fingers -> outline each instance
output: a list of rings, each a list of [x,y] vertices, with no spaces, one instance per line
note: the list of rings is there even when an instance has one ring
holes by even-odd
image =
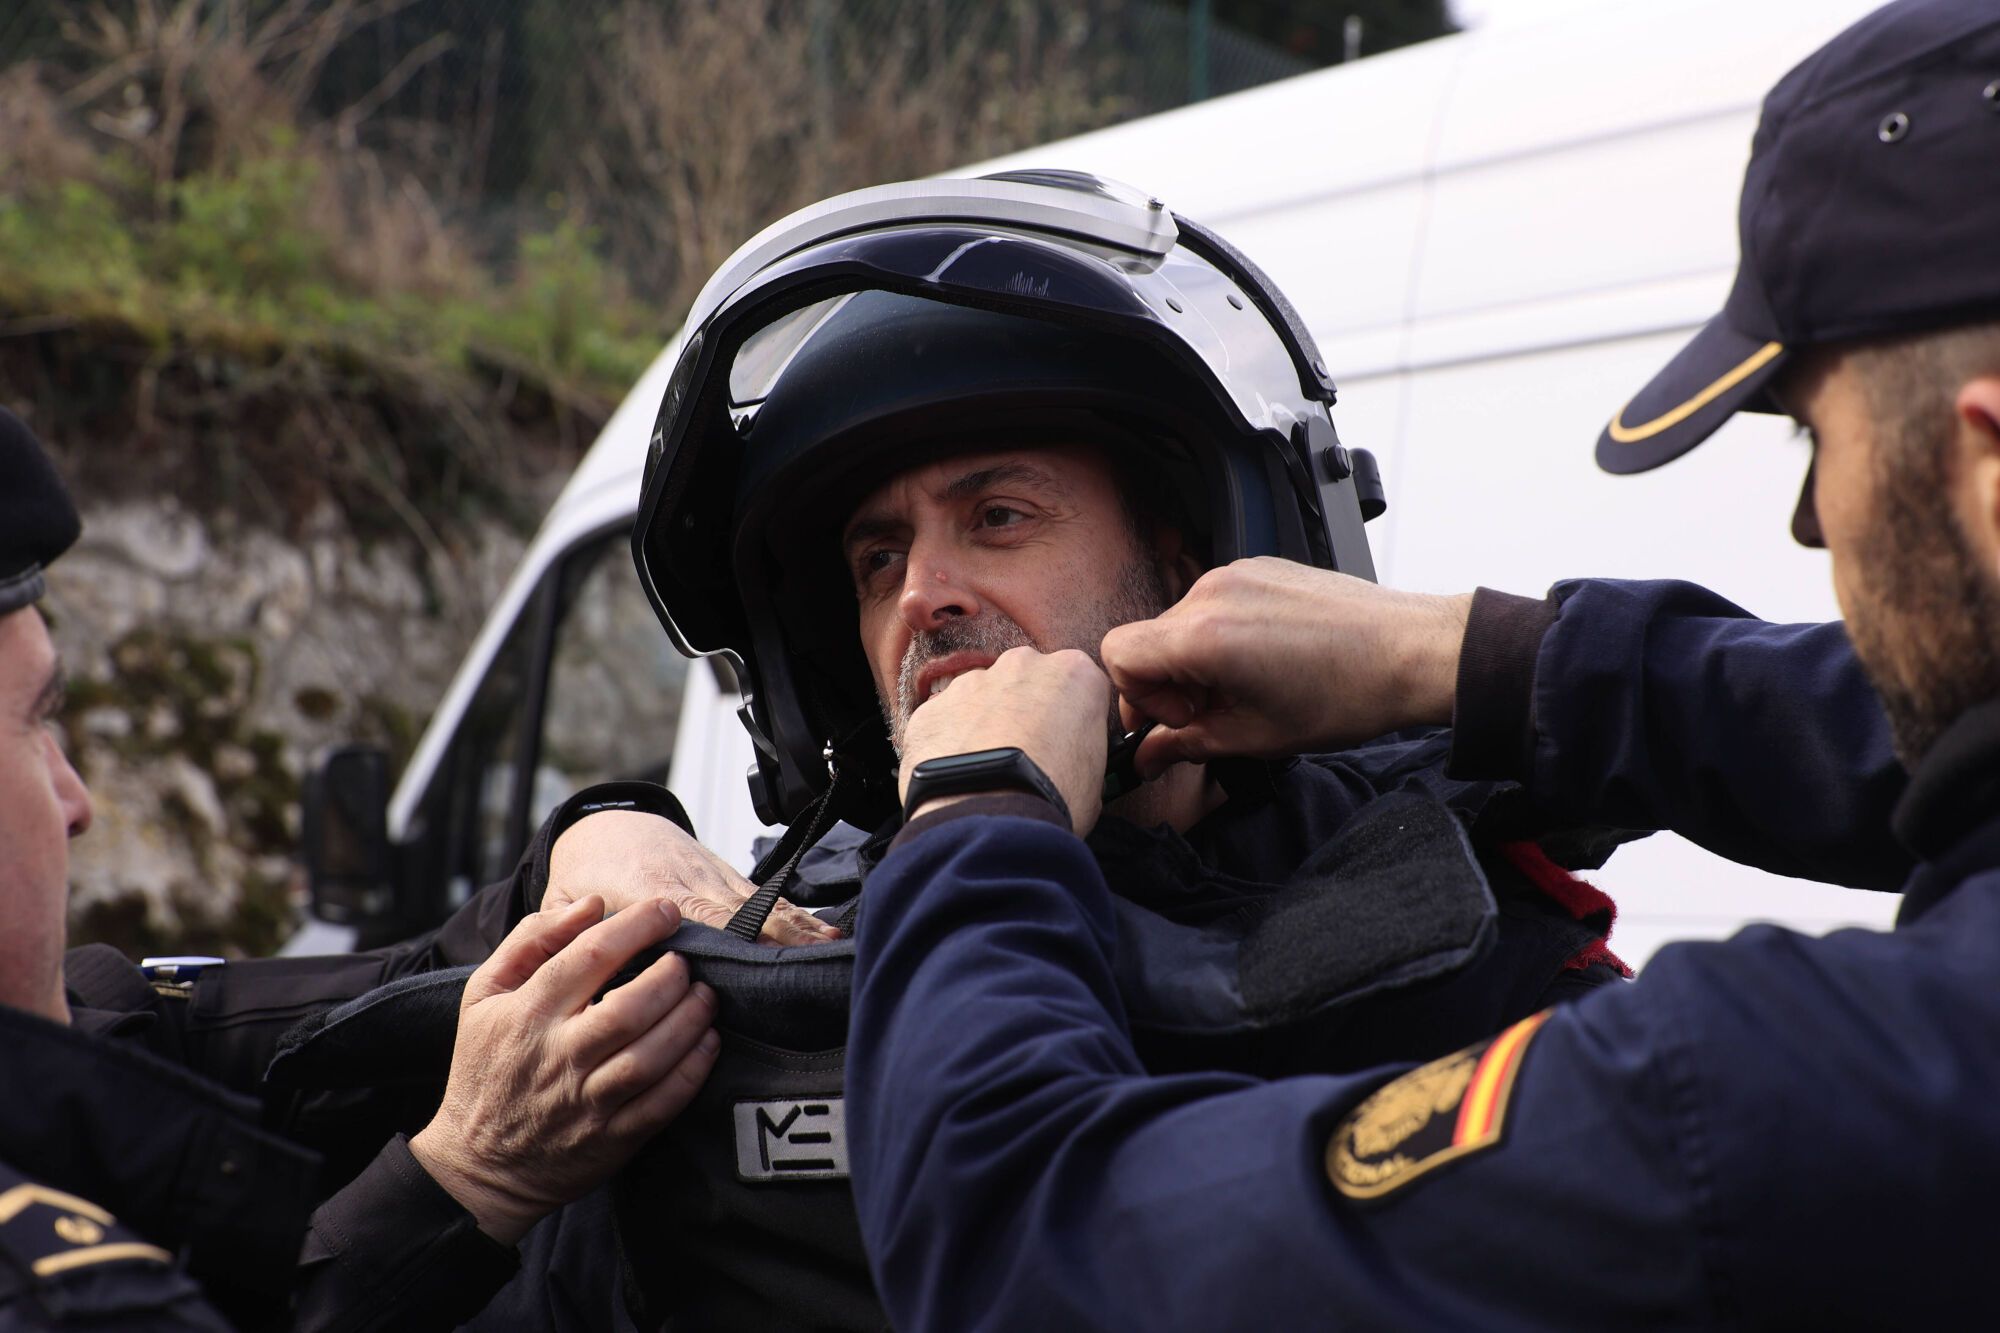
[[[1142,740],[1134,755],[1134,765],[1143,779],[1152,780],[1178,762],[1205,762],[1223,754],[1210,728],[1200,723],[1180,728],[1159,727]]]
[[[549,960],[558,955],[603,915],[603,899],[592,893],[559,910],[531,914],[520,921],[468,981],[462,1004],[470,1005],[495,995],[515,991],[526,985]]]
[[[609,1111],[620,1107],[669,1076],[712,1028],[716,1012],[715,993],[703,983],[684,991],[679,1001],[664,1012],[656,1022],[603,1061],[584,1079],[583,1092],[587,1100]]]
[[[665,900],[675,904],[685,919],[718,929],[725,929],[743,900],[722,901],[693,889],[682,888],[668,891]]]
[[[609,1120],[606,1127],[609,1134],[633,1142],[642,1142],[652,1137],[683,1112],[692,1101],[712,1070],[720,1049],[720,1035],[710,1027],[665,1075],[626,1102]]]
[[[668,937],[680,925],[681,915],[676,905],[663,899],[632,906],[588,928],[545,964],[522,989],[534,995],[538,1003],[548,1012],[573,1014],[580,1011],[636,953]]]
[[[1186,660],[1184,619],[1169,611],[1163,618],[1134,622],[1111,629],[1103,639],[1100,651],[1105,671],[1115,689],[1126,697],[1140,696],[1171,682],[1198,682],[1193,662]]]
[[[1120,719],[1129,731],[1150,721],[1169,727],[1187,726],[1201,709],[1196,694],[1191,690],[1171,685],[1163,685],[1155,688],[1135,688],[1135,693],[1119,695]]]
[[[825,942],[842,937],[837,929],[788,902],[780,900],[764,924],[760,938],[769,943],[792,946]],[[685,918],[718,929],[725,929],[750,894],[709,887],[705,889],[685,888],[668,892],[667,899],[677,904]]]
[[[767,942],[785,946],[794,946],[821,943],[841,938],[841,933],[837,928],[806,911],[781,900],[765,923],[759,938]]]
[[[589,1006],[572,1020],[572,1058],[583,1068],[598,1066],[659,1022],[687,995],[692,983],[686,959],[670,952],[655,960],[635,978],[607,992],[601,1001]]]

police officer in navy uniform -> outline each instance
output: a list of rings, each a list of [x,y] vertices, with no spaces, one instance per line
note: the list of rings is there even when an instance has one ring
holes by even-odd
[[[2000,418],[2000,13],[1982,0],[1900,0],[1852,27],[1786,77],[1767,98],[1743,193],[1741,269],[1724,311],[1616,417],[1598,446],[1605,467],[1637,472],[1692,448],[1738,410],[1787,412],[1812,432],[1815,457],[1793,527],[1830,551],[1846,626],[1773,626],[1686,584],[1568,583],[1546,598],[1398,599],[1360,582],[1269,560],[1214,571],[1169,614],[1106,638],[1104,673],[1079,655],[1011,651],[916,710],[902,757],[910,786],[963,752],[1019,747],[1061,799],[957,784],[918,809],[875,874],[860,938],[849,1066],[856,1201],[886,1307],[898,1328],[1219,1327],[1992,1326],[2000,1309],[1989,1266],[2000,1165]],[[1120,939],[1106,886],[1077,835],[1096,819],[1097,715],[1115,691],[1126,718],[1161,721],[1144,759],[1271,751],[1456,715],[1456,771],[1509,774],[1545,809],[1639,827],[1671,827],[1745,862],[1905,893],[1896,929],[1809,938],[1771,927],[1662,949],[1636,984],[1600,991],[1416,1068],[1267,1081],[1219,1072],[1151,1077],[1138,1060],[1114,984]]]
[[[676,960],[661,960],[600,1004],[591,1001],[616,970],[679,926],[670,903],[604,916],[602,899],[585,896],[557,913],[526,913],[512,930],[492,930],[508,906],[488,902],[437,937],[362,959],[252,961],[223,968],[235,981],[203,1007],[173,982],[155,988],[127,961],[99,945],[64,953],[68,840],[89,829],[91,798],[55,739],[63,676],[37,603],[47,587],[44,571],[79,536],[79,517],[38,443],[15,416],[0,410],[0,920],[0,1236],[0,1322],[9,1327],[246,1327],[451,1328],[476,1313],[519,1266],[514,1247],[537,1220],[594,1188],[686,1103],[713,1058],[712,999]],[[323,1175],[321,1157],[266,1127],[248,1066],[275,1026],[371,984],[362,978],[435,965],[452,948],[484,957],[447,1022],[452,1064],[435,1114],[374,1141],[341,1171]]]
[[[66,839],[89,823],[89,798],[44,725],[60,696],[50,685],[53,660],[31,605],[43,592],[42,565],[73,542],[78,526],[43,455],[8,416],[0,446],[0,920],[0,1143],[0,1325],[7,1328],[220,1329],[230,1327],[174,1255],[126,1223],[172,1225],[172,1239],[204,1251],[236,1243],[288,1270],[302,1232],[312,1159],[259,1133],[253,1117],[152,1062],[111,1060],[63,1025],[69,1017],[61,980],[63,894],[59,875]],[[208,1218],[175,1221],[165,1180],[154,1186],[145,1173],[172,1169],[186,1176],[180,1187],[206,1192]],[[232,1312],[270,1317],[284,1307],[254,1282]],[[218,1170],[223,1160],[263,1173],[260,1187]],[[161,1129],[192,1134],[165,1154],[153,1138]],[[118,1140],[82,1142],[109,1122],[117,1125]]]

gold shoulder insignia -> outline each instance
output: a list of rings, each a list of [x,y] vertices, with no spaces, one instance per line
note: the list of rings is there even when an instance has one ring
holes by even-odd
[[[1521,1020],[1493,1039],[1429,1063],[1381,1087],[1340,1122],[1326,1149],[1326,1169],[1333,1185],[1347,1198],[1372,1199],[1387,1195],[1439,1166],[1499,1142],[1507,1107],[1522,1054],[1549,1011]]]
[[[163,1248],[138,1241],[103,1209],[86,1199],[34,1183],[21,1183],[0,1193],[0,1246],[26,1264],[37,1277],[47,1277],[70,1270],[125,1260],[171,1265],[173,1257]]]

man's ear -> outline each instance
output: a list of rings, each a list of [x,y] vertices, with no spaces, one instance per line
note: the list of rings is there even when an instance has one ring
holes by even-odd
[[[1160,523],[1154,530],[1154,546],[1156,566],[1169,605],[1177,603],[1205,571],[1202,564],[1188,548],[1180,528]]]
[[[1990,573],[2000,573],[2000,375],[1987,375],[1969,381],[1961,387],[1955,401],[1959,473],[1967,489],[1959,506],[1962,516],[1973,525],[1972,537],[1986,557]]]

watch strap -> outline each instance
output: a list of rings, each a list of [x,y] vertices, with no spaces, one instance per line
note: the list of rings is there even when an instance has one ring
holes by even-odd
[[[1047,774],[1019,747],[1003,747],[925,760],[912,771],[904,801],[903,816],[906,823],[923,803],[941,796],[983,793],[1011,790],[1024,792],[1046,800],[1059,811],[1065,824],[1072,822],[1066,799]]]

